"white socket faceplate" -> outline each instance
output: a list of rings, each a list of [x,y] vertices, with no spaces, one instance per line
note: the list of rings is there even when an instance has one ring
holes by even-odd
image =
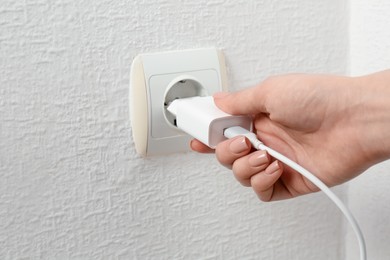
[[[130,111],[133,136],[137,152],[144,156],[160,155],[172,153],[189,151],[189,144],[191,137],[179,130],[169,123],[164,113],[164,104],[165,96],[172,85],[187,79],[197,83],[202,89],[202,95],[211,95],[217,92],[226,90],[226,71],[225,64],[222,52],[214,48],[201,49],[145,54],[138,55],[134,60],[131,68],[130,83]],[[181,93],[177,93],[179,98]]]

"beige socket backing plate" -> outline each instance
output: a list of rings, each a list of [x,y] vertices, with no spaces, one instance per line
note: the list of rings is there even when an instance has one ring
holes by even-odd
[[[214,48],[199,49],[143,54],[136,56],[132,64],[130,76],[130,116],[133,138],[137,152],[143,156],[150,156],[167,154],[190,151],[189,143],[192,138],[168,122],[164,110],[166,106],[164,103],[167,93],[172,85],[179,84],[188,80],[195,82],[202,88],[202,95],[212,95],[216,92],[227,90],[225,61],[222,52]],[[178,98],[183,97],[183,92],[179,91],[181,88],[175,88],[178,89]],[[196,95],[192,93],[190,95]]]

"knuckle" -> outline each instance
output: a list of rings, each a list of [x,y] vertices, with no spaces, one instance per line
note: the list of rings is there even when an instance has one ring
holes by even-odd
[[[237,161],[233,163],[232,167],[232,171],[236,179],[241,183],[242,183],[246,180],[250,180],[246,178],[245,179],[245,175],[244,171],[241,166],[240,166],[238,161]]]
[[[221,164],[226,165],[230,165],[232,163],[229,159],[230,156],[227,149],[225,149],[226,145],[224,142],[219,144],[218,144],[216,148],[215,153],[217,159]]]
[[[269,196],[265,196],[261,194],[257,193],[257,195],[260,201],[265,202],[270,202],[271,201],[271,197]]]
[[[257,180],[253,181],[251,181],[251,184],[252,188],[256,194],[259,199],[260,200],[264,202],[269,202],[271,199],[271,197],[269,193],[269,187],[266,187],[261,181]]]
[[[222,164],[225,165],[232,165],[236,160],[241,158],[249,153],[251,148],[248,140],[246,138],[245,140],[247,148],[241,152],[237,153],[233,153],[230,148],[230,144],[236,139],[229,139],[218,144],[215,151],[217,160]]]
[[[237,179],[236,177],[237,180],[242,186],[247,187],[251,187],[251,183],[250,180],[246,179]]]
[[[260,195],[260,194],[264,192],[269,188],[267,187],[266,187],[262,181],[258,178],[251,178],[251,184],[252,188],[256,193]]]

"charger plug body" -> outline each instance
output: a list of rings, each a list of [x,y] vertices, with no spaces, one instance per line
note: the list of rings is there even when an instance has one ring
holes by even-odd
[[[250,116],[242,115],[237,116],[228,114],[219,109],[215,104],[212,96],[203,97],[198,96],[174,100],[168,107],[167,110],[176,116],[176,126],[180,129],[203,143],[211,148],[215,148],[219,142],[227,139],[224,135],[224,130],[230,127],[236,126],[240,126],[250,131],[252,130],[252,119]]]

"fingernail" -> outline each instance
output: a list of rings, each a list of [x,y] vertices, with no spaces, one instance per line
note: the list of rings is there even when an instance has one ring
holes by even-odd
[[[271,175],[277,172],[280,168],[279,162],[277,161],[275,161],[269,165],[265,171],[266,174]]]
[[[249,157],[248,161],[250,166],[255,167],[260,166],[269,162],[268,157],[266,153],[267,152],[261,151],[256,151]]]
[[[241,153],[249,148],[248,144],[246,142],[245,137],[242,136],[234,140],[230,143],[229,147],[232,152],[237,154]]]
[[[224,98],[225,97],[229,95],[229,93],[227,92],[219,92],[215,94],[212,96],[216,99]]]

